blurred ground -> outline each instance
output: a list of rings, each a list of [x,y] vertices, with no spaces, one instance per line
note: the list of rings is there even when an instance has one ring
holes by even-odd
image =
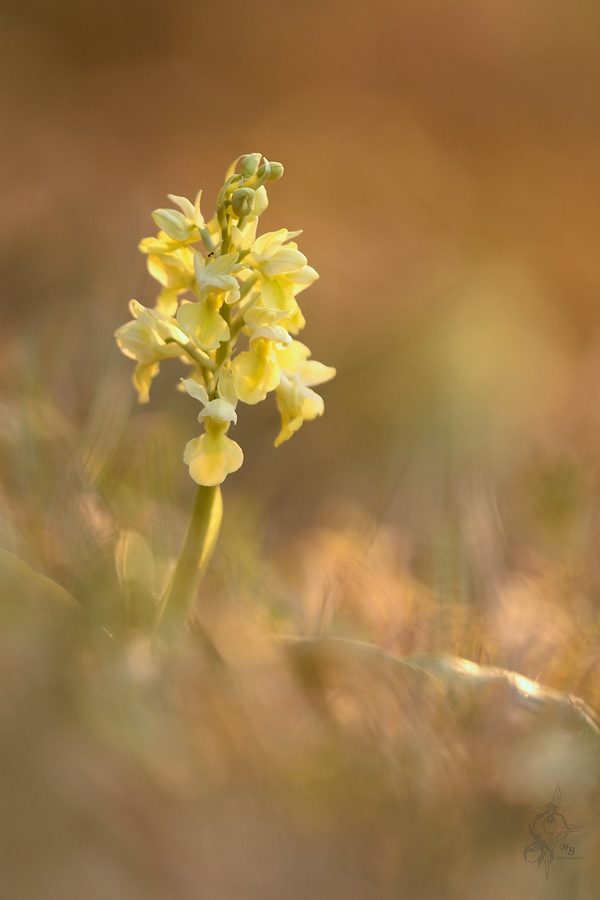
[[[2,627],[5,738],[2,745],[7,897],[194,897],[204,876],[206,898],[312,896],[389,898],[551,896],[594,900],[597,882],[594,779],[578,783],[552,769],[529,791],[517,753],[508,767],[516,782],[478,764],[514,738],[515,719],[486,722],[482,733],[425,713],[414,722],[399,705],[400,744],[379,741],[390,709],[368,707],[381,682],[365,680],[366,706],[354,719],[334,689],[344,728],[359,721],[349,743],[314,718],[268,641],[273,634],[328,635],[371,641],[398,655],[454,653],[479,663],[510,668],[599,706],[600,610],[598,443],[600,439],[600,151],[600,8],[590,0],[444,0],[227,4],[148,0],[5,0],[0,9],[0,545],[62,583],[85,607],[81,630],[27,612],[9,613]],[[153,595],[118,586],[114,546],[126,530],[140,532],[161,564],[178,549],[194,489],[180,455],[198,425],[166,366],[147,408],[135,406],[130,371],[112,339],[132,296],[150,306],[156,293],[136,244],[155,229],[149,215],[171,192],[192,196],[202,186],[208,212],[229,161],[252,150],[284,163],[285,177],[271,187],[264,228],[304,228],[299,245],[322,277],[302,298],[313,356],[338,368],[338,377],[323,389],[327,413],[275,451],[276,404],[244,410],[236,430],[246,463],[226,484],[224,533],[202,601],[200,617],[244,690],[244,716],[186,659],[158,677],[137,644]],[[557,777],[567,779],[565,794],[586,823],[587,868],[546,885],[542,871],[521,860],[532,809],[549,801]],[[547,732],[528,759],[552,758],[553,734]],[[269,735],[257,750],[246,729],[248,710],[252,728]],[[252,778],[236,780],[253,758]],[[428,747],[417,765],[413,747]]]

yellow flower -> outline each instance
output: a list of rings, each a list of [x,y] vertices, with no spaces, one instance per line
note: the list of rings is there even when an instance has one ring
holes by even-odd
[[[185,198],[177,198],[187,204],[189,204],[190,210],[186,210],[187,215],[177,210],[169,209],[160,209],[156,210],[151,214],[154,220],[160,229],[176,242],[187,242],[191,237],[199,238],[199,234],[193,218],[194,214],[194,208],[190,201]],[[171,199],[175,199],[174,195],[169,195]],[[191,210],[191,218],[189,213]]]
[[[232,368],[239,397],[243,402],[252,405],[264,400],[268,392],[273,390],[278,386],[280,374],[276,359],[273,354],[273,342],[263,338],[259,338],[252,342],[251,350],[240,353],[232,362]]]
[[[261,296],[265,307],[288,311],[288,316],[281,324],[292,333],[296,333],[304,327],[305,321],[295,299],[296,295],[313,283],[319,276],[315,269],[307,265],[306,257],[299,251],[295,242],[286,243],[301,232],[288,232],[286,228],[260,236],[253,244],[251,257],[261,276]]]
[[[248,217],[248,221],[241,229],[236,225],[231,226],[231,239],[234,246],[239,252],[248,252],[252,246],[255,240],[258,221],[258,216]]]
[[[235,409],[236,399],[231,373],[224,368],[219,376],[217,397],[211,401],[205,388],[192,379],[183,380],[182,384],[186,391],[201,402],[203,406],[198,418],[205,425],[205,434],[188,442],[184,452],[184,462],[189,465],[191,477],[199,484],[210,486],[221,484],[227,475],[238,470],[243,462],[243,452],[236,442],[227,437],[226,433],[232,422],[238,421]]]
[[[138,403],[149,403],[149,392],[152,380],[159,372],[159,362],[154,363],[138,363],[135,368],[132,378],[132,382],[138,393]]]
[[[225,480],[226,476],[238,470],[243,462],[243,453],[240,446],[234,441],[226,436],[227,424],[208,419],[205,423],[206,433],[197,438],[190,440],[186,445],[184,452],[184,462],[189,465],[190,477],[199,484],[207,486],[212,486],[220,484]]]
[[[157,301],[156,308],[165,315],[173,316],[177,309],[177,296],[189,290],[194,283],[194,275],[192,251],[185,247],[178,247],[171,252],[165,253],[149,253],[147,261],[147,266],[150,273],[163,287]]]
[[[182,330],[203,350],[208,351],[218,348],[221,342],[229,340],[231,330],[215,306],[210,303],[211,297],[206,300],[200,300],[196,302],[183,302],[177,313],[177,321]]]
[[[133,377],[133,382],[138,392],[139,403],[148,402],[151,381],[159,371],[159,362],[164,359],[185,356],[185,352],[177,342],[187,343],[187,338],[177,326],[175,321],[154,310],[147,309],[133,299],[130,303],[130,310],[134,319],[117,329],[115,336],[119,347],[124,354],[138,362]]]
[[[200,289],[200,295],[203,300],[211,293],[215,294],[220,298],[219,307],[224,300],[229,303],[234,303],[240,300],[240,291],[238,282],[235,276],[243,267],[237,264],[238,252],[233,252],[211,259],[205,259],[198,251],[194,255],[194,267],[196,283]]]
[[[299,251],[296,243],[287,241],[301,233],[297,231],[289,232],[286,227],[276,231],[272,231],[262,235],[252,245],[252,259],[261,276],[262,295],[265,306],[277,309],[285,309],[295,314],[297,307],[294,297],[319,278],[318,272],[307,264],[306,257]]]
[[[186,247],[180,247],[168,253],[158,254],[149,254],[147,263],[150,274],[166,288],[177,290],[187,290],[194,284],[193,251]]]
[[[296,245],[283,246],[288,241],[302,232],[289,232],[284,228],[274,232],[268,232],[260,236],[253,244],[251,253],[254,263],[259,271],[267,278],[273,278],[279,275],[284,275],[297,271],[307,264],[307,258],[297,250]]]
[[[220,228],[216,217],[206,225],[200,209],[200,205],[202,190],[197,195],[195,205],[185,197],[169,194],[169,198],[182,210],[164,209],[155,210],[152,215],[156,223],[161,230],[158,240],[149,238],[141,242],[140,249],[144,252],[168,252],[184,243],[194,242],[201,238],[209,250],[215,250],[220,241]],[[156,249],[161,244],[163,249]]]
[[[233,359],[232,371],[238,398],[248,404],[255,404],[265,399],[267,393],[275,389],[279,383],[280,371],[275,352],[277,347],[281,348],[290,343],[291,339],[287,331],[277,323],[285,316],[285,312],[258,308],[253,308],[246,313],[245,320],[250,332],[250,348]]]
[[[138,249],[146,255],[162,255],[170,253],[180,249],[181,245],[179,242],[173,240],[164,231],[160,231],[156,237],[149,237],[142,239],[138,245]]]
[[[296,297],[319,277],[294,240],[301,232],[282,229],[257,236],[258,218],[268,206],[266,185],[282,176],[283,166],[254,153],[242,155],[230,165],[218,196],[216,215],[207,223],[201,213],[201,191],[193,204],[187,197],[168,194],[174,208],[159,208],[152,213],[159,233],[140,242],[140,249],[147,257],[148,271],[161,285],[154,309],[146,309],[132,300],[132,320],[115,332],[119,348],[137,362],[133,380],[140,402],[148,402],[151,384],[163,359],[178,357],[192,368],[192,375],[178,386],[199,400],[202,406],[198,419],[205,424],[205,434],[188,442],[184,454],[192,476],[200,485],[218,485],[242,464],[243,455],[239,446],[227,436],[239,400],[254,405],[275,390],[283,424],[275,445],[287,439],[307,420],[323,414],[323,399],[310,388],[333,377],[336,370],[310,360],[310,349],[292,337],[306,325]],[[235,356],[237,338],[243,334],[248,338],[248,347]]]
[[[263,298],[266,306],[282,309],[293,309],[294,299],[299,293],[309,287],[319,276],[315,269],[307,264],[293,271],[280,274],[271,278],[263,277],[262,286]]]
[[[281,371],[288,375],[293,375],[299,364],[307,360],[311,353],[310,349],[300,341],[292,340],[287,346],[276,350],[276,358]]]
[[[276,342],[276,343],[286,347],[291,343],[291,339],[284,328],[281,327],[280,323],[286,316],[286,312],[262,307],[255,307],[248,310],[244,315],[245,329],[249,335],[251,340],[258,335],[268,337]]]
[[[310,387],[328,381],[336,375],[335,368],[326,366],[321,363],[306,359],[310,354],[308,347],[298,341],[292,341],[288,348],[275,352],[281,371],[280,382],[276,390],[278,406],[281,414],[282,427],[275,441],[276,447],[290,438],[301,426],[305,420],[313,420],[324,413],[324,400]]]
[[[178,326],[175,320],[164,315],[157,311],[146,308],[135,300],[131,300],[129,306],[130,311],[134,319],[124,325],[119,327],[115,333],[118,345],[124,354],[142,363],[153,363],[162,359],[181,356],[184,352],[177,342],[187,343],[187,338]]]

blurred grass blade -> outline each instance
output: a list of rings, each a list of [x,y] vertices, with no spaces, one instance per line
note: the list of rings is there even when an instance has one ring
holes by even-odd
[[[64,607],[78,608],[79,604],[71,594],[53,580],[35,571],[16,555],[4,550],[0,550],[0,596],[2,600],[3,611],[14,610],[23,605],[39,602],[52,604]]]

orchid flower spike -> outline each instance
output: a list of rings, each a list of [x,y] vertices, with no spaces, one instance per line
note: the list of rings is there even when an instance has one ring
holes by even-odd
[[[302,233],[284,228],[257,236],[259,217],[268,205],[267,184],[283,176],[283,167],[257,153],[243,155],[230,166],[220,191],[214,216],[206,222],[201,210],[201,190],[193,203],[184,196],[168,195],[175,207],[159,209],[152,214],[159,233],[140,242],[140,249],[147,257],[148,270],[160,287],[154,309],[148,309],[133,300],[129,306],[133,318],[114,333],[120,350],[138,363],[132,378],[140,403],[148,402],[151,383],[164,359],[176,358],[193,371],[180,382],[183,390],[202,405],[198,418],[205,432],[187,443],[183,454],[192,478],[200,485],[216,486],[243,464],[243,451],[226,433],[237,422],[237,401],[253,406],[274,392],[281,417],[281,428],[275,440],[276,447],[288,439],[306,422],[323,414],[324,401],[312,388],[335,377],[335,369],[309,359],[310,349],[294,338],[306,323],[296,297],[319,277],[294,240]]]

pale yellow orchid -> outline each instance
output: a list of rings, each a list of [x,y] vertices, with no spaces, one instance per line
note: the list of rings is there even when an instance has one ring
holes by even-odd
[[[237,225],[231,226],[231,238],[234,248],[241,253],[247,253],[251,248],[256,238],[256,234],[258,223],[258,216],[249,217],[241,228]]]
[[[199,191],[194,205],[185,197],[172,194],[167,195],[179,208],[179,210],[167,209],[161,209],[154,211],[152,215],[156,223],[164,234],[178,245],[195,241],[201,238],[209,250],[214,251],[220,240],[220,230],[216,217],[207,224],[200,210],[200,206],[202,191]],[[149,241],[153,239],[145,239]]]
[[[297,340],[293,340],[284,347],[277,348],[275,354],[280,370],[287,375],[293,375],[299,364],[307,360],[310,356],[311,352],[308,346]]]
[[[236,389],[241,400],[249,405],[253,405],[264,400],[267,394],[276,388],[279,382],[280,371],[273,350],[273,341],[259,336],[252,342],[250,350],[241,353],[232,361],[232,371],[235,379]]]
[[[131,358],[144,363],[153,363],[163,359],[181,356],[184,352],[178,343],[187,343],[187,338],[178,326],[175,320],[164,315],[157,311],[146,308],[133,299],[129,304],[130,311],[134,319],[118,328],[115,334],[118,344],[123,353]]]
[[[178,290],[185,290],[190,288],[194,282],[193,251],[188,247],[178,247],[171,252],[160,254],[149,254],[147,263],[150,274],[165,287]]]
[[[168,254],[181,248],[180,242],[175,241],[168,236],[165,232],[161,230],[156,237],[148,237],[141,240],[138,245],[138,249],[146,255],[161,255]]]
[[[189,336],[196,345],[206,351],[210,351],[219,347],[222,342],[229,340],[230,330],[228,325],[219,313],[219,308],[210,294],[206,300],[200,300],[196,302],[183,302],[177,312],[177,321],[182,330]]]
[[[157,363],[138,363],[135,368],[132,377],[132,382],[138,393],[138,403],[143,404],[149,402],[149,393],[152,381],[158,374],[161,366]]]
[[[287,330],[295,334],[305,326],[305,320],[294,297],[320,277],[315,269],[307,265],[306,257],[299,251],[295,242],[288,243],[292,237],[297,236],[301,232],[288,232],[286,228],[275,232],[266,233],[256,240],[252,247],[251,258],[261,276],[261,290],[262,302],[265,307],[287,311],[288,315],[283,323]]]
[[[277,348],[283,348],[291,342],[290,334],[278,323],[287,313],[263,308],[253,308],[246,313],[245,319],[249,336],[249,350],[241,353],[232,360],[232,372],[238,398],[251,406],[265,399],[267,393],[275,389],[279,383],[280,370],[275,353]]]
[[[313,420],[324,413],[324,402],[322,397],[309,388],[330,381],[336,374],[335,368],[326,366],[319,362],[308,359],[310,349],[298,341],[292,341],[289,347],[276,351],[276,356],[281,372],[280,382],[276,390],[277,401],[282,421],[282,427],[275,441],[276,447],[290,438],[301,426],[305,420]]]
[[[130,303],[130,311],[134,319],[117,329],[115,335],[118,345],[124,354],[138,362],[132,379],[138,393],[139,403],[149,402],[149,390],[152,379],[159,371],[159,362],[167,358],[185,357],[186,353],[181,344],[185,344],[188,338],[177,326],[175,321],[154,310],[147,309],[133,299]]]
[[[194,221],[194,208],[190,201],[185,198],[177,198],[182,201],[185,212],[171,209],[160,209],[156,210],[151,214],[154,220],[161,230],[167,234],[170,238],[176,242],[185,242],[196,236],[197,240],[200,234]],[[189,211],[184,204],[189,204]],[[175,200],[174,194],[169,197]],[[188,212],[191,210],[191,218]]]
[[[300,233],[284,229],[257,236],[259,217],[269,204],[265,185],[283,176],[283,166],[256,153],[240,155],[229,168],[217,197],[215,216],[206,223],[200,209],[201,191],[194,204],[184,196],[168,195],[176,208],[157,209],[152,216],[160,229],[157,236],[144,239],[138,246],[147,257],[148,271],[162,286],[154,310],[131,301],[132,320],[115,332],[119,348],[138,363],[133,378],[140,402],[148,402],[150,385],[163,359],[178,357],[192,368],[190,377],[180,381],[179,387],[201,403],[198,419],[204,426],[204,433],[185,444],[184,459],[193,480],[199,485],[190,523],[180,555],[158,608],[155,633],[160,640],[178,641],[218,535],[222,513],[221,484],[229,474],[238,470],[244,461],[241,447],[226,434],[236,420],[238,400],[253,405],[275,390],[282,422],[275,446],[288,439],[306,421],[322,415],[324,402],[311,388],[332,378],[336,370],[309,359],[310,349],[292,337],[306,324],[296,297],[319,277],[293,239]],[[247,337],[249,347],[238,352],[237,341]]]
[[[267,278],[272,278],[279,275],[286,274],[296,271],[308,263],[306,257],[298,251],[296,245],[285,246],[286,242],[299,235],[301,231],[290,232],[284,228],[274,232],[268,232],[260,236],[254,243],[251,251],[252,259],[258,270]]]
[[[240,289],[236,276],[243,267],[237,263],[239,253],[235,251],[214,258],[206,259],[198,251],[194,255],[194,269],[196,282],[200,291],[200,298],[205,299],[210,293],[220,300],[219,307],[224,300],[230,304],[238,302],[240,298]]]
[[[217,396],[211,400],[205,388],[193,379],[182,380],[182,385],[190,395],[201,402],[203,407],[198,417],[205,427],[205,434],[188,442],[184,452],[184,462],[189,465],[190,475],[198,484],[209,486],[221,484],[227,475],[238,470],[243,463],[243,452],[236,442],[227,437],[226,433],[232,423],[237,421],[235,407],[237,400],[230,371],[223,369],[219,378]]]
[[[155,253],[149,253],[147,261],[148,271],[163,287],[157,300],[156,308],[165,315],[173,316],[177,309],[177,299],[179,295],[188,291],[193,286],[195,281],[192,250],[185,247],[177,247],[172,252],[159,254]]]
[[[304,265],[292,272],[279,274],[273,278],[263,278],[263,295],[266,305],[276,308],[292,310],[294,298],[320,277],[315,269],[308,265]]]
[[[215,486],[242,464],[242,450],[225,434],[235,418],[238,399],[253,406],[275,390],[283,424],[275,444],[288,439],[304,421],[323,414],[323,400],[310,388],[332,378],[336,370],[311,360],[309,347],[292,338],[306,325],[296,297],[319,277],[294,240],[301,232],[282,229],[257,236],[258,219],[269,203],[265,184],[282,176],[283,167],[255,153],[243,155],[230,166],[218,196],[216,214],[206,223],[200,208],[201,191],[194,204],[184,196],[168,195],[175,208],[161,208],[152,213],[160,232],[140,242],[151,275],[162,287],[153,311],[132,303],[133,320],[115,332],[120,349],[138,362],[133,378],[141,403],[148,400],[150,386],[163,359],[178,357],[194,369],[181,388],[203,403],[199,419],[205,423],[205,434],[189,442],[184,453],[193,478],[202,485]],[[244,334],[248,339],[248,348],[238,352],[237,341]]]

